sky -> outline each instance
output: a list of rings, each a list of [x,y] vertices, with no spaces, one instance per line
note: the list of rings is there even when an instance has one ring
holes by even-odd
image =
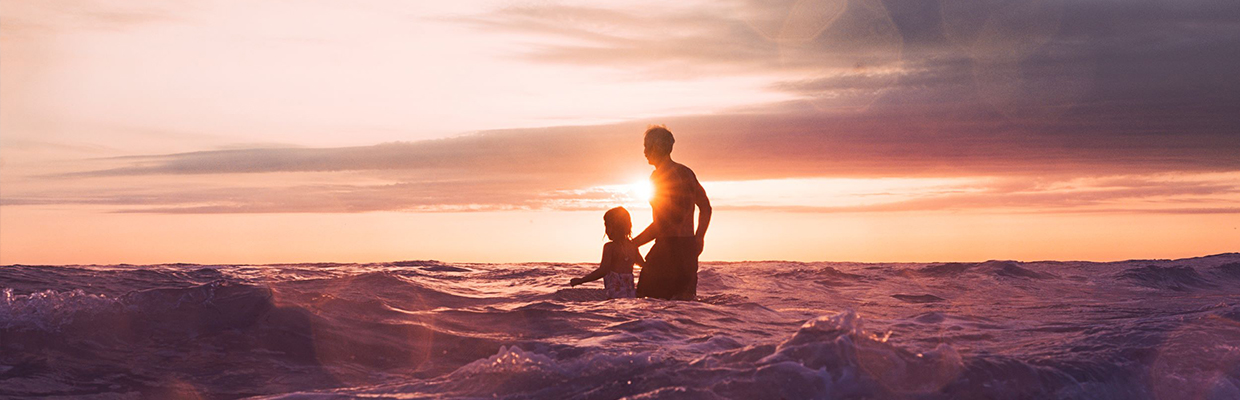
[[[604,242],[601,213],[612,206],[629,207],[638,230],[650,222],[648,174],[640,135],[650,124],[665,124],[677,137],[672,157],[696,171],[715,209],[702,260],[890,261],[1103,260],[1189,257],[1240,250],[1240,43],[1240,5],[1231,0],[791,0],[559,2],[453,1],[57,1],[10,0],[0,3],[0,264],[375,262],[414,259],[466,262],[594,262]]]

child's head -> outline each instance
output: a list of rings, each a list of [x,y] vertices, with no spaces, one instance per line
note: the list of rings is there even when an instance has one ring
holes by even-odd
[[[631,218],[629,213],[624,207],[616,207],[607,211],[603,217],[605,225],[606,234],[610,240],[619,240],[623,238],[629,238],[631,235]]]

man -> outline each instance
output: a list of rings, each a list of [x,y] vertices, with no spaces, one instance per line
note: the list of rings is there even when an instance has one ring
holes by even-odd
[[[712,210],[708,197],[691,169],[672,160],[670,155],[674,144],[674,136],[666,127],[660,125],[649,127],[644,136],[644,152],[648,163],[656,167],[650,178],[654,186],[654,194],[650,202],[653,213],[653,222],[632,241],[639,246],[654,240],[654,244],[647,254],[636,290],[638,297],[649,297],[665,299],[692,300],[696,298],[698,258],[704,248],[704,236],[709,225]],[[693,218],[695,205],[698,209],[698,224],[695,232]]]

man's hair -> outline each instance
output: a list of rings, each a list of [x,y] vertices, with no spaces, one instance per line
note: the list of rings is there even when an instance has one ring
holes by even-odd
[[[663,125],[650,125],[645,133],[645,140],[652,140],[656,145],[658,147],[670,153],[672,150],[675,140],[669,129]]]

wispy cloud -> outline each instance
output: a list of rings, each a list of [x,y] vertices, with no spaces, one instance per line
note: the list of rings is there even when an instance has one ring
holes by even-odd
[[[1014,207],[1032,210],[1090,210],[1132,206],[1132,200],[1148,199],[1152,208],[1185,208],[1180,197],[1234,201],[1237,187],[1232,181],[1181,182],[1147,177],[1171,174],[1186,176],[1240,171],[1240,142],[1227,131],[1217,131],[1204,124],[1192,133],[1168,134],[1156,120],[1118,124],[1132,127],[1109,132],[1107,126],[1069,119],[1057,124],[1020,125],[996,120],[987,113],[955,114],[953,119],[938,118],[934,129],[919,127],[903,113],[882,116],[880,109],[861,114],[784,113],[672,118],[667,121],[677,135],[676,158],[693,167],[703,181],[739,181],[821,177],[884,178],[1000,177],[963,193],[946,192],[927,197],[909,196],[903,201],[855,206],[815,207],[814,202],[768,206],[824,212],[957,209]],[[599,126],[493,131],[447,139],[343,148],[280,148],[225,150],[97,160],[118,167],[88,170],[49,177],[70,188],[73,181],[117,182],[117,189],[99,188],[6,194],[4,204],[110,204],[129,212],[217,213],[222,212],[352,212],[386,210],[567,209],[604,207],[612,194],[588,190],[595,187],[629,183],[650,171],[641,155],[640,136],[645,124],[626,123]],[[123,190],[126,184],[176,179],[180,176],[212,177],[221,182],[243,175],[265,176],[269,187],[223,185],[204,189],[182,188],[164,191],[146,186],[137,194]],[[364,174],[373,182],[365,184],[282,184],[282,176],[301,173]]]
[[[959,178],[864,178],[815,178],[705,183],[717,209],[828,213],[947,211],[1023,213],[1091,213],[1106,212],[1175,213],[1237,213],[1240,209],[1240,181],[1234,173],[1180,173],[1079,178],[1022,176]],[[481,179],[473,181],[433,181],[386,184],[319,184],[258,187],[226,186],[198,189],[164,189],[114,187],[109,189],[65,190],[41,193],[28,197],[6,197],[0,203],[5,206],[70,204],[106,206],[117,212],[197,214],[232,213],[344,213],[378,211],[445,212],[515,210],[598,210],[620,205],[642,208],[641,200],[629,185],[603,185],[571,190],[547,190],[533,182]]]
[[[1042,179],[1018,178],[984,179],[977,182],[958,186],[953,190],[926,193],[910,192],[902,199],[846,205],[816,205],[807,203],[798,205],[758,205],[720,206],[725,209],[770,210],[823,213],[863,212],[936,211],[972,211],[1014,213],[1108,213],[1115,212],[1189,214],[1240,214],[1240,174],[1236,173],[1216,174],[1121,176],[1066,179]]]
[[[78,0],[50,2],[22,0],[5,1],[0,8],[3,12],[0,18],[6,35],[19,35],[53,33],[58,31],[78,29],[101,30],[120,30],[135,26],[176,20],[180,18],[176,10],[182,5],[170,5],[166,2],[132,1],[121,3],[108,3],[90,0]]]
[[[1006,122],[983,111],[939,115],[932,130],[920,125],[917,115],[881,110],[863,114],[802,113],[719,115],[665,119],[678,135],[677,156],[692,160],[713,178],[728,180],[815,176],[937,176],[997,174],[1138,173],[1177,171],[1228,171],[1240,169],[1240,160],[1232,156],[1240,147],[1240,138],[1227,127],[1209,119],[1197,124],[1150,110],[1148,117],[1128,120],[1095,120],[1096,115],[1069,115],[1066,120],[1052,124],[1022,124]],[[518,176],[575,186],[585,183],[612,183],[641,169],[640,136],[645,124],[628,123],[598,126],[492,131],[446,139],[345,148],[287,148],[209,151],[117,159],[129,166],[70,174],[77,177],[164,174],[203,174],[369,170],[432,173],[451,179]]]
[[[673,4],[635,9],[553,4],[508,7],[487,14],[463,18],[462,22],[487,30],[544,36],[554,40],[520,50],[518,56],[531,61],[624,70],[648,79],[694,79],[706,75],[761,75],[772,76],[834,74],[844,71],[871,71],[898,67],[901,61],[902,37],[883,3],[877,0],[821,0],[817,1],[736,1],[714,2],[688,7]]]

